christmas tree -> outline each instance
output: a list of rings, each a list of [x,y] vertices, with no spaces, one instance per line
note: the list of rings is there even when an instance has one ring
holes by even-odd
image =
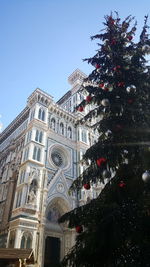
[[[117,13],[114,15],[106,16],[104,24],[105,28],[101,33],[90,38],[93,40],[98,40],[98,49],[93,57],[84,60],[93,65],[93,70],[89,76],[84,80],[82,87],[87,96],[82,102],[78,108],[82,112],[87,104],[93,107],[90,111],[80,122],[89,120],[92,122],[96,117],[96,123],[90,126],[98,130],[99,136],[97,142],[88,149],[83,158],[82,163],[86,165],[86,170],[72,183],[71,190],[78,192],[83,187],[87,190],[99,182],[105,185],[99,196],[83,206],[80,206],[62,216],[59,221],[62,222],[67,221],[70,228],[75,228],[77,235],[75,245],[65,257],[60,266],[83,267],[117,267],[131,267],[145,267],[150,266],[150,156],[150,70],[148,65],[147,56],[150,52],[150,41],[148,33],[147,16],[145,16],[144,25],[138,42],[134,42],[137,25],[133,17],[129,16],[122,22]]]

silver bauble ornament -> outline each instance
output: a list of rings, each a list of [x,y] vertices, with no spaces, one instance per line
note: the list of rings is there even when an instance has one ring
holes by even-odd
[[[142,180],[146,183],[150,182],[150,172],[146,170],[142,175]]]
[[[135,85],[131,85],[126,88],[126,89],[128,93],[135,93],[136,91],[136,86]]]
[[[108,137],[111,137],[112,135],[112,131],[110,130],[106,130],[108,131],[104,134]]]
[[[109,106],[110,103],[108,99],[103,99],[101,102],[101,104],[105,107]]]
[[[100,73],[101,71],[100,67],[99,69],[98,67],[97,72]]]
[[[125,38],[126,37],[126,33],[121,33],[121,37]]]
[[[150,54],[150,46],[149,45],[145,45],[142,47],[142,51],[147,54]]]
[[[108,179],[111,178],[111,172],[107,170],[104,170],[102,174],[102,175],[104,179]]]
[[[105,39],[104,42],[105,46],[107,44],[109,44],[109,40],[107,39]]]

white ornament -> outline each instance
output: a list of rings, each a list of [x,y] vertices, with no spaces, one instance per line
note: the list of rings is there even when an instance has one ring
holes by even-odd
[[[150,46],[149,45],[145,45],[142,47],[142,51],[147,54],[150,54]]]
[[[131,92],[135,93],[136,91],[136,86],[135,85],[131,85],[126,88],[126,89],[128,93],[132,93]]]
[[[103,99],[101,102],[101,104],[105,107],[109,106],[110,103],[108,99]]]
[[[142,175],[142,179],[145,183],[150,182],[150,172],[146,170]]]
[[[110,130],[106,130],[108,131],[104,134],[108,137],[111,137],[112,135],[112,131]]]
[[[122,33],[121,36],[121,37],[126,38],[126,33]]]
[[[99,69],[98,67],[97,72],[100,73],[101,71],[100,67]]]

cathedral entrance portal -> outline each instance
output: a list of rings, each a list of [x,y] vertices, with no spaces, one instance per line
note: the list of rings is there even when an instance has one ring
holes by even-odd
[[[68,251],[68,250],[71,246],[72,235],[70,231],[68,231],[68,227],[64,224],[60,224],[59,225],[58,220],[64,213],[69,211],[69,207],[68,203],[62,198],[58,197],[52,199],[47,206],[45,213],[45,222],[43,250],[43,262],[42,266],[45,267],[57,267]]]
[[[56,237],[47,236],[45,242],[45,250],[44,263],[44,267],[54,267],[58,265],[60,261],[60,239]]]

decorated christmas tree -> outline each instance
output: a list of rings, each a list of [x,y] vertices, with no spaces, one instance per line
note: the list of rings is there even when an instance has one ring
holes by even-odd
[[[85,164],[86,169],[73,183],[70,190],[78,192],[84,187],[86,191],[99,183],[103,183],[104,187],[99,196],[83,206],[80,206],[71,211],[60,218],[60,223],[67,221],[69,228],[75,228],[77,233],[76,242],[74,246],[63,260],[60,266],[79,267],[117,267],[131,267],[146,267],[150,266],[150,150],[150,73],[147,59],[150,52],[150,40],[148,34],[147,17],[145,17],[144,24],[139,40],[135,43],[135,35],[137,28],[137,24],[133,18],[129,16],[122,22],[117,13],[114,15],[106,16],[104,24],[105,29],[90,39],[98,41],[98,49],[93,57],[84,60],[93,65],[93,70],[89,76],[83,81],[82,90],[88,94],[77,109],[82,113],[87,105],[92,107],[90,111],[79,123],[91,121],[93,129],[97,129],[99,136],[97,142],[90,147],[83,156],[82,164]],[[96,117],[96,123],[92,123]]]

